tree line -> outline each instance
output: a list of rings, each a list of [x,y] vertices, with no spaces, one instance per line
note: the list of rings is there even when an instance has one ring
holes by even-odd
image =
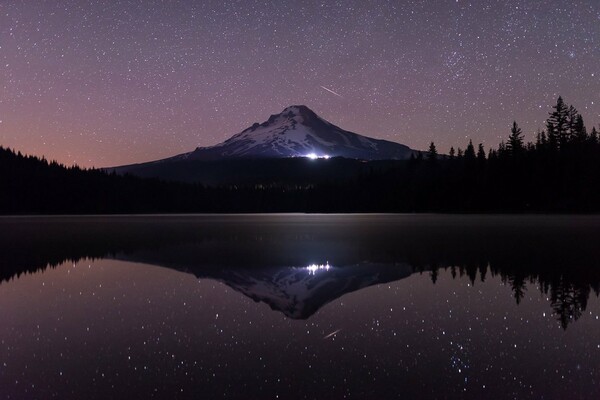
[[[600,208],[598,203],[600,199],[600,143],[598,131],[594,126],[589,133],[581,115],[573,105],[567,105],[560,96],[547,119],[545,129],[538,131],[534,142],[525,143],[523,133],[517,122],[513,123],[506,141],[502,141],[497,148],[486,151],[481,143],[476,148],[470,140],[464,150],[451,148],[446,157],[440,157],[433,141],[426,155],[416,156],[411,160],[412,176],[425,181],[419,194],[423,202],[415,200],[414,205],[436,211],[527,212],[597,212]],[[435,201],[444,195],[445,201]]]
[[[433,141],[427,152],[419,152],[409,160],[383,163],[368,162],[353,179],[340,179],[333,174],[314,183],[287,181],[262,182],[257,184],[209,186],[117,175],[99,170],[69,167],[0,147],[0,214],[57,213],[73,214],[223,212],[430,212],[477,213],[591,213],[600,211],[600,141],[595,127],[588,132],[582,117],[573,106],[569,106],[559,97],[548,118],[544,129],[538,132],[534,142],[525,143],[521,128],[514,122],[506,140],[494,149],[486,150],[482,144],[474,145],[471,140],[464,148],[450,149],[446,155],[439,154]],[[329,159],[315,162],[338,163],[344,168],[343,160]]]

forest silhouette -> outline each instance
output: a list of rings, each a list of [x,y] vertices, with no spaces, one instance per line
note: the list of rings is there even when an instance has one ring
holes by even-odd
[[[471,140],[464,148],[450,148],[447,155],[441,155],[433,142],[427,151],[404,161],[368,162],[344,159],[315,160],[308,174],[302,160],[275,159],[263,160],[247,160],[239,167],[252,170],[252,164],[274,171],[281,170],[292,171],[285,178],[260,175],[260,181],[209,185],[138,178],[130,175],[122,176],[96,169],[69,167],[0,147],[0,214],[65,214],[247,212],[433,212],[456,213],[594,213],[600,211],[600,140],[595,126],[588,132],[582,117],[573,106],[569,106],[559,97],[546,122],[545,129],[538,131],[535,142],[525,143],[518,123],[514,122],[506,140],[495,149],[486,150],[482,144],[474,145]],[[200,162],[194,167],[203,168]]]
[[[291,267],[304,267],[308,261],[328,260],[337,267],[364,265],[383,269],[401,265],[410,266],[414,272],[428,274],[435,284],[441,270],[448,270],[453,277],[467,279],[476,287],[490,277],[499,277],[512,291],[517,305],[527,296],[543,296],[547,298],[559,324],[565,328],[580,317],[586,309],[589,296],[600,294],[600,269],[596,268],[598,263],[597,248],[599,237],[597,222],[586,217],[502,216],[401,216],[391,217],[317,216],[166,216],[91,217],[29,217],[0,219],[0,282],[79,260],[111,258],[172,268],[202,277],[221,279],[223,271],[244,271],[248,274]]]

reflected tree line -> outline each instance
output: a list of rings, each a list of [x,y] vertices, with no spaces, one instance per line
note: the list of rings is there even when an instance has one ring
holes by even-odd
[[[593,293],[596,297],[600,296],[600,275],[596,273],[587,275],[572,274],[569,276],[564,274],[538,273],[521,269],[517,272],[494,267],[486,262],[478,265],[468,265],[441,267],[437,266],[432,268],[429,272],[433,284],[437,282],[440,270],[449,271],[453,278],[468,278],[474,287],[478,281],[485,282],[487,276],[499,277],[503,283],[511,287],[516,304],[520,304],[530,287],[537,287],[542,295],[547,296],[550,302],[553,312],[563,329],[567,329],[568,325],[578,320],[586,310],[589,297]],[[94,258],[84,257],[78,259],[66,259],[45,264],[31,265],[27,267],[13,268],[0,268],[0,282],[9,282],[24,275],[42,272],[49,268],[53,269],[64,263],[77,263],[83,260],[94,260]],[[415,272],[426,272],[423,267],[415,268]]]
[[[279,223],[255,218],[244,219],[192,218],[183,216],[156,218],[133,217],[109,218],[103,217],[16,219],[4,220],[0,225],[0,281],[4,282],[70,262],[75,263],[87,259],[114,258],[171,268],[207,277],[217,277],[225,269],[242,269],[248,274],[277,270],[277,267],[305,266],[307,262],[326,260],[339,267],[369,265],[375,275],[367,278],[369,282],[377,282],[374,276],[383,274],[376,266],[380,265],[387,271],[396,264],[411,266],[415,272],[429,273],[434,284],[442,270],[454,277],[468,279],[474,285],[496,276],[512,288],[515,300],[518,305],[534,286],[549,299],[553,310],[563,329],[578,319],[586,309],[589,296],[600,294],[600,272],[596,245],[599,233],[594,223],[585,223],[585,216],[574,222],[572,217],[555,217],[549,222],[542,217],[513,217],[512,221],[504,217],[458,217],[410,218],[401,223],[342,225],[343,219],[334,219],[315,228],[314,224],[289,225],[283,216]],[[364,275],[365,269],[355,268]]]
[[[520,127],[514,121],[506,140],[495,149],[486,150],[482,144],[468,143],[465,148],[449,149],[448,155],[440,155],[435,145],[406,161],[365,161],[344,159],[314,160],[309,172],[304,160],[277,159],[236,161],[246,173],[261,164],[260,182],[216,184],[212,186],[110,174],[100,170],[69,167],[0,147],[0,214],[26,213],[73,214],[220,212],[455,212],[463,213],[484,212],[588,213],[600,211],[600,141],[596,127],[588,131],[580,113],[559,98],[549,114],[545,128],[538,132],[534,142],[526,143]],[[283,169],[287,173],[277,176]]]
[[[530,287],[537,287],[540,293],[549,299],[552,309],[563,329],[567,328],[569,324],[580,318],[587,307],[589,297],[593,292],[597,298],[600,294],[600,274],[592,270],[578,270],[568,273],[550,270],[541,272],[526,269],[521,267],[507,268],[495,266],[489,263],[481,263],[456,266],[439,267],[439,266],[432,267],[429,273],[432,281],[435,285],[441,268],[442,270],[449,271],[453,278],[468,278],[474,287],[478,281],[485,282],[487,276],[499,277],[504,284],[511,287],[516,303],[520,304]],[[423,268],[419,268],[420,272],[424,272]]]

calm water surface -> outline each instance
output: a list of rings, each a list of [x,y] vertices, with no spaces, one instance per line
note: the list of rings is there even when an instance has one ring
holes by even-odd
[[[0,218],[0,399],[95,399],[174,398],[304,399],[323,398],[600,399],[600,217],[337,215],[241,215],[235,216],[55,217]]]

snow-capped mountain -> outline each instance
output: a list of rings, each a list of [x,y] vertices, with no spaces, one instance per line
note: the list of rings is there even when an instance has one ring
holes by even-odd
[[[272,310],[281,312],[290,319],[307,319],[324,306],[346,294],[374,285],[395,281],[408,277],[414,272],[413,268],[407,264],[386,265],[366,263],[343,267],[326,266],[290,267],[251,270],[224,270],[220,272],[196,276],[218,280],[235,290],[251,298],[255,301],[266,303]]]
[[[362,161],[389,160],[405,160],[418,152],[402,144],[371,138],[341,129],[321,118],[306,106],[289,106],[279,114],[271,115],[264,123],[257,123],[219,144],[207,147],[198,147],[194,151],[160,160],[137,164],[106,168],[105,171],[173,181],[196,182],[208,185],[235,184],[251,184],[281,182],[301,184],[335,180],[349,180],[366,173],[367,165]],[[336,157],[337,162],[320,163],[313,169],[299,163],[307,158],[329,158]]]
[[[220,282],[256,302],[265,303],[274,311],[280,312],[290,319],[307,319],[327,304],[338,299],[346,294],[377,285],[407,278],[415,272],[415,267],[405,262],[386,263],[363,261],[342,265],[326,264],[302,264],[294,266],[251,266],[247,267],[233,264],[226,267],[216,267],[210,262],[205,265],[201,264],[211,257],[211,245],[207,243],[200,248],[195,245],[170,247],[140,251],[132,253],[120,253],[113,255],[115,259],[169,268],[193,275],[200,279],[208,279]],[[302,258],[298,253],[293,258]],[[283,254],[275,257],[280,260]]]
[[[176,159],[186,159],[209,160],[228,158],[272,158],[295,157],[334,157],[339,156],[343,157],[369,160],[388,159],[408,159],[413,152],[409,147],[389,141],[374,139],[344,130],[321,118],[306,106],[298,105],[285,108],[280,114],[271,115],[268,120],[262,123],[257,123],[219,144],[208,147],[199,147],[195,151],[174,157]]]

